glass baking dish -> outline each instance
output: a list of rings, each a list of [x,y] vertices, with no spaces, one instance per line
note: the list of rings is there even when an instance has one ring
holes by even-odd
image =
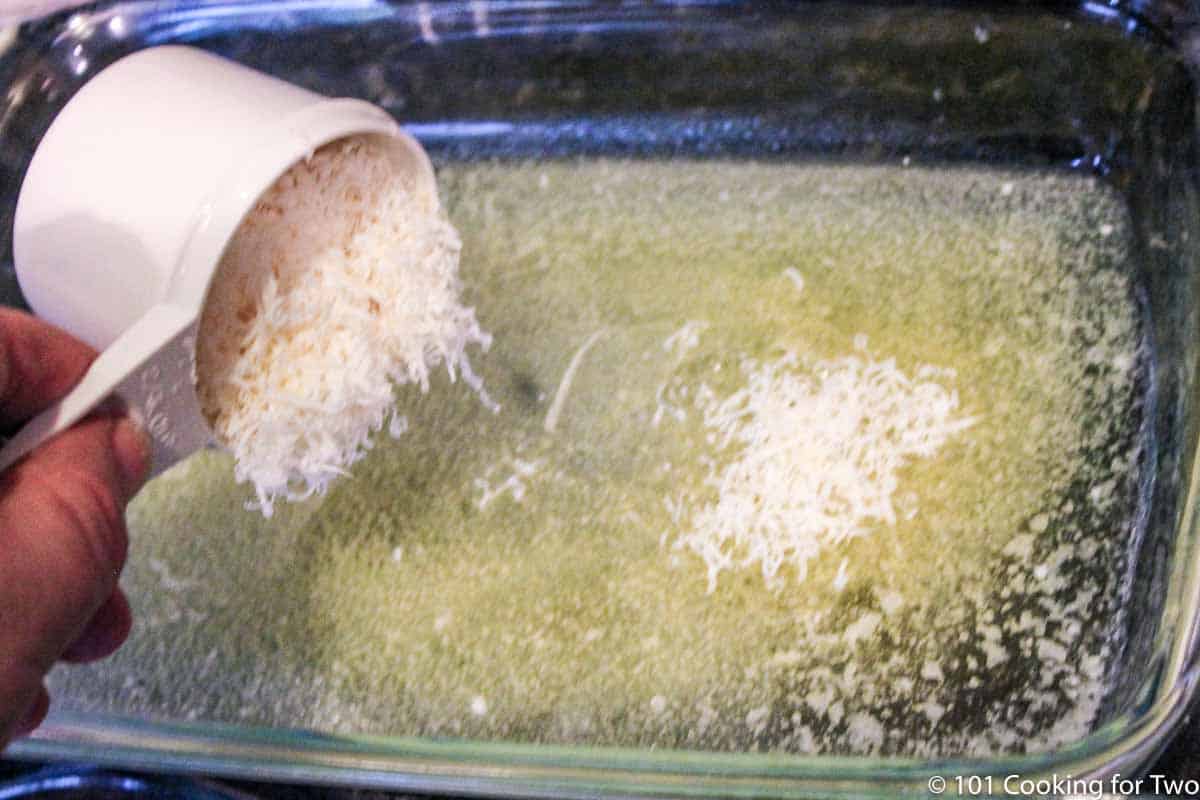
[[[1194,688],[1200,576],[1196,575],[1197,301],[1200,300],[1192,10],[1183,3],[102,2],[10,23],[0,55],[0,281],[5,303],[23,306],[12,268],[10,235],[22,174],[42,133],[74,91],[119,57],[144,47],[186,42],[332,96],[361,97],[400,118],[428,149],[442,177],[450,215],[464,233],[464,282],[488,324],[483,287],[507,277],[472,271],[472,259],[496,249],[528,273],[547,271],[520,248],[534,239],[561,236],[585,264],[577,282],[606,274],[595,233],[608,248],[656,234],[637,220],[669,208],[655,226],[679,223],[687,238],[744,213],[726,204],[746,201],[782,242],[788,227],[770,214],[793,205],[813,217],[830,210],[807,197],[838,196],[853,233],[909,210],[907,237],[923,231],[954,268],[927,280],[987,284],[989,273],[954,249],[976,240],[974,231],[944,221],[946,196],[971,208],[971,225],[986,227],[998,209],[1024,238],[1099,252],[1097,274],[1052,286],[1046,297],[1076,292],[1084,316],[1128,307],[1124,325],[1138,339],[1125,395],[1088,396],[1085,417],[1111,402],[1118,410],[1100,445],[1123,446],[1124,469],[1065,488],[1065,520],[1079,504],[1100,510],[1088,518],[1096,543],[1059,558],[1067,582],[1056,590],[1092,598],[1069,614],[1037,618],[1036,658],[1023,649],[1021,604],[996,601],[1003,620],[963,634],[962,681],[951,703],[940,688],[960,680],[936,658],[917,662],[911,679],[879,667],[884,655],[909,669],[902,643],[887,639],[860,668],[876,677],[870,692],[900,692],[877,716],[854,714],[852,697],[832,703],[813,688],[793,704],[740,706],[728,726],[719,708],[699,728],[661,721],[676,697],[666,691],[638,695],[645,680],[616,656],[575,662],[575,670],[521,651],[520,659],[479,663],[468,652],[422,662],[428,673],[405,672],[387,648],[405,648],[399,589],[378,582],[377,571],[393,561],[407,578],[458,576],[463,564],[409,567],[440,551],[435,539],[397,539],[383,506],[362,503],[357,489],[284,511],[269,523],[240,509],[218,455],[202,454],[146,490],[131,509],[132,553],[125,581],[140,622],[130,643],[112,663],[61,670],[51,676],[56,705],[47,723],[8,754],[21,759],[81,759],[131,768],[426,791],[518,796],[616,796],[634,794],[809,796],[927,791],[934,776],[1127,776],[1147,765],[1177,726]],[[561,351],[535,319],[539,302],[496,316],[498,357],[480,356],[481,372],[507,403],[543,408],[571,352],[593,345],[587,320],[564,321]],[[559,583],[604,573],[605,548],[548,534],[526,575],[430,618],[439,636],[465,618],[472,637],[492,605],[526,614]],[[463,516],[495,503],[518,514],[535,466],[553,456],[514,447],[472,483]],[[450,687],[435,682],[439,673],[520,676],[525,666],[555,671],[556,689]],[[1005,533],[1005,558],[1038,549],[1036,535],[1059,529],[1042,514]],[[837,629],[849,646],[889,628],[886,592],[875,611]],[[397,495],[429,488],[384,453],[357,480],[410,482]],[[589,627],[577,608],[558,626],[580,625],[578,648],[607,642],[614,619]],[[655,321],[645,328],[669,350],[706,327]],[[1081,680],[1096,679],[1086,715],[1056,729],[1075,707],[1059,705]],[[453,426],[475,425],[473,412],[414,406],[417,418]],[[818,273],[773,262],[797,292],[822,292]],[[696,676],[679,653],[648,662],[685,686]],[[814,562],[809,585],[848,585],[843,564]],[[902,589],[940,580],[905,561],[905,573],[884,576]],[[418,584],[412,609],[431,596],[471,593],[460,585]],[[572,682],[596,705],[572,728]],[[772,669],[805,663],[807,650],[773,650]],[[682,413],[683,397],[665,381],[659,412]],[[730,620],[713,612],[710,639],[738,639]],[[388,619],[402,634],[371,647],[371,626]],[[720,598],[700,581],[679,580],[679,594]],[[599,408],[609,395],[584,383],[575,391]],[[628,350],[640,330],[603,330]],[[885,307],[861,304],[849,311],[863,321]],[[520,520],[497,523],[500,537],[518,535]],[[684,287],[705,309],[704,281]],[[1004,586],[1029,582],[1017,571],[994,579]],[[1105,295],[1099,285],[1117,274],[1122,290]],[[1037,695],[1038,670],[1059,669]],[[615,319],[640,295],[611,302]],[[540,364],[536,347],[543,340],[554,364]],[[1106,369],[1088,360],[1089,381]],[[1010,705],[994,699],[1021,688]]]

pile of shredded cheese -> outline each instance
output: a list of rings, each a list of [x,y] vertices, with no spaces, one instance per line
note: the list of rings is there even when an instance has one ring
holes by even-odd
[[[403,432],[407,421],[395,414],[394,384],[417,383],[425,392],[431,371],[444,364],[452,380],[459,374],[491,405],[464,352],[468,344],[491,345],[472,309],[459,302],[459,237],[440,209],[435,192],[418,188],[394,166],[383,142],[367,137],[351,137],[324,147],[286,172],[261,198],[233,237],[216,272],[201,320],[197,346],[197,388],[203,412],[223,445],[234,453],[236,479],[254,484],[258,508],[269,517],[277,499],[298,500],[322,492],[370,449],[373,435],[387,423],[395,436]]]
[[[714,434],[719,450],[736,454],[725,466],[712,465],[707,483],[716,493],[716,499],[691,514],[690,528],[675,541],[691,549],[706,562],[711,593],[722,570],[759,564],[768,586],[779,587],[782,567],[792,565],[799,581],[806,577],[808,563],[824,549],[868,532],[874,524],[895,525],[898,513],[893,498],[899,486],[899,471],[913,459],[932,456],[951,436],[973,425],[976,420],[957,416],[958,395],[933,379],[954,377],[952,371],[922,365],[914,381],[891,360],[874,361],[864,352],[818,363],[803,372],[794,353],[766,365],[750,361],[743,365],[748,384],[721,401],[708,389],[698,397],[707,430]],[[856,346],[865,352],[865,337],[859,337]]]

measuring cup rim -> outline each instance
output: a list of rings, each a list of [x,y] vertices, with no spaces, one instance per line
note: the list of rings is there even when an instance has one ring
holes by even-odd
[[[198,320],[222,255],[240,225],[263,193],[291,167],[323,146],[350,136],[375,134],[383,136],[399,149],[398,154],[411,159],[417,191],[428,192],[433,202],[438,202],[433,167],[423,149],[389,114],[368,102],[351,98],[321,99],[287,116],[250,151],[239,156],[227,174],[219,177],[198,207],[195,221],[172,272],[165,300]]]

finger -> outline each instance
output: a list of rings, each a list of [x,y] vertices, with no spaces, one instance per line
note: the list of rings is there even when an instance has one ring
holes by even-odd
[[[0,604],[0,702],[16,707],[18,699],[33,696],[46,673],[82,632],[113,592],[128,549],[123,507],[145,476],[149,458],[145,440],[127,418],[91,417],[53,439],[0,477],[0,570],[0,585],[5,596]]]
[[[81,378],[96,356],[95,351],[65,332],[41,320],[14,309],[0,309],[0,428],[10,427],[31,417],[67,394]]]
[[[50,698],[47,690],[43,684],[39,689],[25,714],[14,730],[14,736],[18,737],[30,734],[43,722],[49,710]]]
[[[85,663],[107,657],[117,650],[127,639],[133,624],[132,612],[127,597],[120,587],[117,587],[88,623],[81,634],[67,649],[62,656],[62,660],[74,663]]]
[[[80,636],[70,645],[62,655],[62,660],[73,663],[84,663],[98,660],[109,656],[119,648],[127,638],[132,628],[132,612],[126,596],[119,585],[87,624]]]

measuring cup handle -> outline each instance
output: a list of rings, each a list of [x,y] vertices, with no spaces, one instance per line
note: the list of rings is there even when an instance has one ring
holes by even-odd
[[[8,468],[48,439],[72,426],[112,395],[120,396],[144,426],[158,428],[158,433],[151,431],[154,448],[156,474],[170,465],[158,463],[164,459],[172,463],[205,443],[206,436],[199,437],[199,444],[194,444],[195,432],[181,439],[173,434],[173,419],[164,419],[162,409],[172,410],[177,401],[167,398],[161,385],[164,375],[173,380],[175,389],[195,400],[191,384],[191,345],[184,340],[196,321],[177,308],[165,304],[154,307],[99,355],[81,380],[68,395],[48,408],[29,422],[0,449],[0,471]],[[183,379],[187,380],[187,386],[179,386]]]

